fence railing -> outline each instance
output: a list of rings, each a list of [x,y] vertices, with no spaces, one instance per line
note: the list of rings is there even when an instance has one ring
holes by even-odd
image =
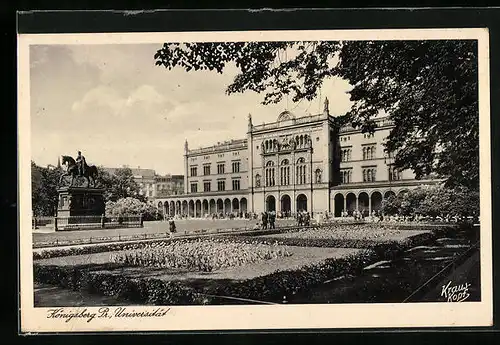
[[[122,228],[143,227],[143,220],[141,215],[106,216],[103,215],[99,216],[70,216],[62,217],[64,216],[52,217],[33,217],[32,224],[33,229],[38,229],[41,227],[45,227],[49,226],[53,228],[57,231],[71,230],[92,229],[117,228]]]
[[[40,216],[35,216],[37,217],[32,217],[32,228],[35,229],[42,227],[49,226],[53,226],[54,224],[54,217]]]

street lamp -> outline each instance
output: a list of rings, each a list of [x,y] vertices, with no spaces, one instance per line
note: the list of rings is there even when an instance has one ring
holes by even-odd
[[[388,167],[389,177],[388,175],[389,184],[389,188],[392,193],[392,184],[393,170],[392,172],[393,159],[392,155],[389,151],[384,157],[384,162]]]

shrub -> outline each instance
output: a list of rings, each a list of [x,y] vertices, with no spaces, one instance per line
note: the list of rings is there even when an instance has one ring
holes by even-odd
[[[120,216],[125,215],[142,215],[144,221],[153,220],[157,220],[161,219],[162,215],[154,205],[147,203],[132,197],[127,197],[117,200],[116,202],[112,201],[106,202],[106,215],[112,217]]]

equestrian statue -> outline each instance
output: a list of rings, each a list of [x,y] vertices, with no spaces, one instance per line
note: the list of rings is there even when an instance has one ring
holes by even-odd
[[[87,165],[85,158],[79,150],[76,160],[69,156],[62,155],[62,159],[61,164],[67,166],[66,171],[61,176],[59,181],[59,185],[61,185],[63,178],[67,176],[71,176],[71,182],[69,187],[72,187],[74,182],[75,178],[80,177],[84,177],[87,181],[87,187],[91,186],[90,185],[90,180],[92,180],[92,186],[95,187],[96,185],[96,179],[98,176],[98,168],[94,165]]]

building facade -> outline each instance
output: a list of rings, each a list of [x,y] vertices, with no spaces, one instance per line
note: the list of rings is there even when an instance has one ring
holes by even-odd
[[[184,194],[184,175],[176,175],[168,174],[166,175],[155,175],[155,185],[154,198],[161,198],[170,196],[175,195],[180,195]]]
[[[275,122],[255,126],[249,114],[247,134],[245,139],[227,141],[208,147],[190,150],[186,140],[184,159],[185,166],[184,185],[184,194],[155,200],[166,215],[184,215],[190,217],[202,217],[216,213],[235,213],[273,211],[284,214],[292,214],[302,211],[317,213],[331,212],[338,218],[344,210],[351,214],[355,209],[368,214],[381,208],[382,200],[392,194],[403,193],[420,185],[439,182],[432,180],[416,180],[414,174],[408,170],[400,171],[393,168],[393,158],[384,152],[384,142],[394,126],[387,117],[376,119],[377,125],[374,134],[362,133],[360,129],[340,125],[337,119],[329,114],[327,100],[322,114],[296,118],[291,112],[286,111],[280,114]]]
[[[139,194],[145,196],[149,202],[153,203],[158,198],[163,198],[175,195],[180,195],[184,193],[184,175],[173,175],[169,174],[165,175],[159,175],[152,169],[146,169],[138,167],[136,168],[130,168],[126,165],[121,168],[129,168],[132,173],[134,181],[139,185]],[[114,174],[119,168],[105,168],[105,170],[111,174]]]

